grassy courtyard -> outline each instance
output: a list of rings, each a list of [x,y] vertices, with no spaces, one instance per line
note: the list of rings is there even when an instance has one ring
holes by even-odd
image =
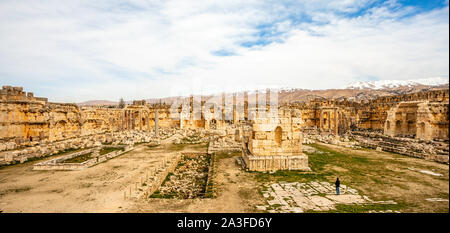
[[[307,152],[309,159],[309,165],[313,172],[285,171],[278,171],[274,173],[256,173],[256,179],[261,183],[271,183],[283,181],[290,182],[300,182],[323,181],[334,183],[336,177],[340,177],[341,183],[355,188],[360,194],[365,195],[374,200],[394,200],[397,205],[337,205],[333,212],[365,212],[369,210],[379,210],[388,209],[403,212],[449,212],[449,206],[448,201],[431,201],[426,199],[435,198],[449,199],[449,178],[448,165],[417,159],[395,154],[365,149],[358,150],[323,144],[306,145],[312,148]],[[425,174],[419,171],[430,171],[439,175],[434,176],[429,174]]]

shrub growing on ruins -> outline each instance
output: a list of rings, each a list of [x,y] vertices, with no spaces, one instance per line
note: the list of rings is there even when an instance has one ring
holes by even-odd
[[[123,98],[120,98],[119,103],[119,108],[124,108],[125,106],[125,102]]]

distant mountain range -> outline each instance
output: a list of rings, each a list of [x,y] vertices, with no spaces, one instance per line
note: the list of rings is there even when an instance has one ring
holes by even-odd
[[[114,105],[118,105],[119,102],[110,101],[106,100],[89,100],[91,101],[80,102],[82,103],[77,103],[77,105],[82,106],[105,106]]]
[[[385,89],[403,87],[411,87],[423,85],[424,86],[432,86],[449,84],[448,78],[438,77],[433,78],[422,79],[410,80],[383,80],[375,81],[357,82],[353,82],[348,85],[343,89]]]
[[[420,79],[412,80],[387,80],[360,82],[354,82],[340,89],[313,90],[294,88],[283,88],[277,89],[278,95],[279,103],[307,102],[316,98],[337,99],[341,99],[345,98],[349,100],[359,101],[373,99],[382,96],[405,94],[416,92],[439,89],[449,89],[449,83],[448,78],[437,77],[437,78]],[[77,104],[80,106],[105,106],[118,105],[118,102],[103,100],[92,100]],[[186,97],[167,97],[165,98],[158,98],[146,99],[147,103],[164,103],[171,104],[178,98],[188,98]],[[248,92],[250,98],[255,95],[255,90]],[[207,100],[212,96],[202,96],[202,99]],[[259,90],[260,93],[264,93],[266,90]],[[133,101],[126,101],[127,104],[131,104]]]

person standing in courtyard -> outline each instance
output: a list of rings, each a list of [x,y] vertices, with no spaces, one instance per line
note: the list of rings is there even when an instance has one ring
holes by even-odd
[[[340,190],[339,189],[340,185],[340,181],[338,176],[337,179],[335,183],[336,189],[336,195],[340,195]]]

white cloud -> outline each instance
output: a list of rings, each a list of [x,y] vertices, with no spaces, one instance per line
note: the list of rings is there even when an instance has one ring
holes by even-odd
[[[414,15],[414,8],[400,7],[394,0],[373,8],[358,17],[347,18],[344,13],[355,13],[373,1],[287,1],[281,4],[277,1],[182,1],[89,1],[77,2],[49,1],[37,3],[33,1],[1,1],[0,6],[0,83],[15,85],[23,85],[27,91],[34,91],[36,95],[46,96],[55,101],[79,101],[93,99],[133,99],[184,94],[198,90],[209,92],[284,86],[315,89],[340,87],[351,82],[372,79],[407,79],[448,76],[449,39],[448,22],[448,7]],[[258,25],[268,25],[273,37],[262,38],[274,42],[265,46],[243,47],[240,43],[259,40]],[[214,51],[229,51],[233,56],[215,56]],[[307,19],[296,23],[297,17]]]

